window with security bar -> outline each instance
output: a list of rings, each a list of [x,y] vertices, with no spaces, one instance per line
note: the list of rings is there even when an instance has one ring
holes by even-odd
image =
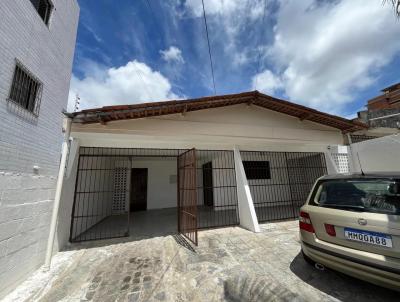
[[[52,3],[48,0],[30,0],[31,2],[46,25],[48,25],[53,8],[53,7]]]
[[[30,112],[37,116],[39,113],[41,97],[42,85],[40,81],[35,77],[24,67],[19,63],[17,63],[14,71],[14,75],[8,100],[18,105],[18,107],[25,109]]]
[[[270,179],[271,177],[269,161],[243,161],[243,164],[246,176],[248,180],[259,179]]]

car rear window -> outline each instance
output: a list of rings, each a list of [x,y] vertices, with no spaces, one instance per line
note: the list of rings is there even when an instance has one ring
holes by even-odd
[[[336,179],[334,180],[322,180],[317,185],[313,193],[310,204],[325,207],[329,207],[352,211],[362,211],[396,215],[400,215],[400,180],[382,179]]]

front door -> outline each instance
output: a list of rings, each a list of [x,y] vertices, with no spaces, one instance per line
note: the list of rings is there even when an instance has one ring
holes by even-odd
[[[131,192],[130,207],[130,211],[143,211],[147,210],[147,184],[148,168],[133,168],[131,175]]]
[[[213,206],[214,204],[213,191],[213,187],[212,166],[212,161],[202,165],[203,177],[203,193],[204,205],[209,206]]]
[[[196,149],[192,149],[178,156],[178,228],[179,232],[196,245],[198,244],[197,225],[197,185],[196,176],[197,172],[196,161]]]

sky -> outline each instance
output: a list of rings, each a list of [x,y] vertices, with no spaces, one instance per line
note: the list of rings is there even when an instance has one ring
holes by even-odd
[[[355,117],[356,112],[363,109],[367,100],[379,94],[381,89],[400,81],[400,19],[396,19],[390,5],[383,5],[380,0],[204,0],[217,95],[255,90],[316,109],[350,118]],[[193,98],[214,95],[212,76],[201,0],[78,0],[80,7],[80,17],[69,99],[68,111],[73,111],[76,95],[80,98],[80,109],[113,105]]]

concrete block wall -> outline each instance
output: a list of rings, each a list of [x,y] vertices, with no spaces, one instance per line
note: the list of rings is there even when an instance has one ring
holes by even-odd
[[[31,272],[39,267],[43,264],[48,236],[49,230],[49,225],[54,197],[56,178],[55,176],[34,176],[24,173],[0,172],[0,297],[6,294],[13,289],[15,285],[24,280]]]
[[[79,14],[79,8],[76,0],[51,0],[54,6],[49,25],[45,24],[29,0],[1,0],[0,5],[0,161],[0,299],[21,281],[28,277],[29,273],[43,264],[55,191],[56,180],[61,153],[62,133],[62,110],[67,107],[68,96]],[[42,82],[42,94],[39,115],[35,117],[27,111],[7,101],[11,86],[17,60]],[[39,166],[39,171],[34,171],[33,166]]]

